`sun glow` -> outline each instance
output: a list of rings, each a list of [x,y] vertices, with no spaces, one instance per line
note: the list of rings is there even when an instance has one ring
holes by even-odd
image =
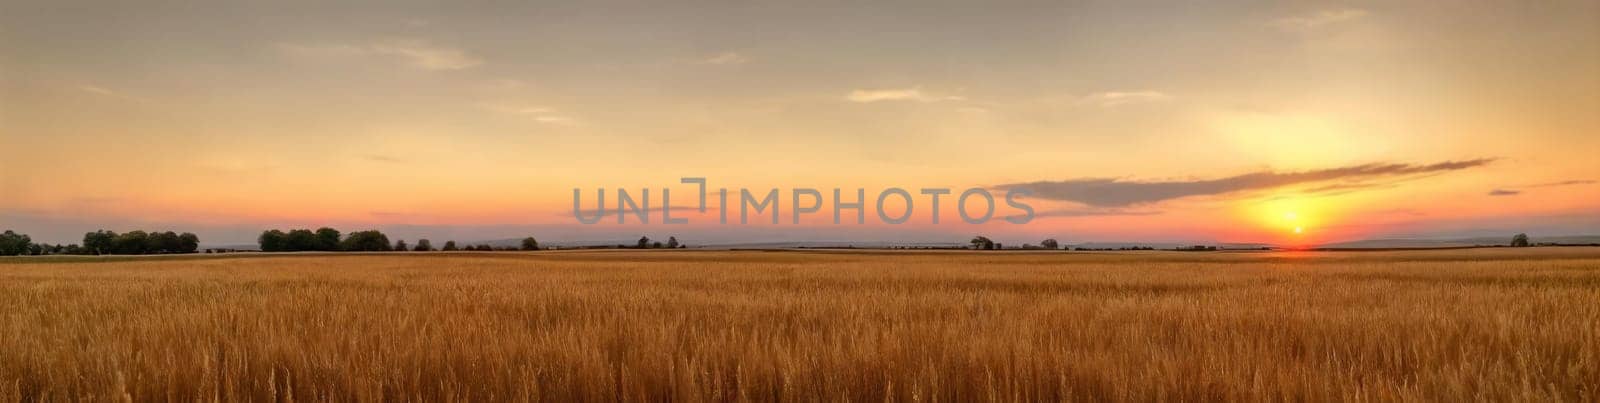
[[[1331,234],[1318,229],[1327,227],[1338,214],[1339,209],[1325,198],[1309,198],[1284,195],[1244,206],[1239,210],[1240,218],[1247,222],[1253,223],[1257,234],[1285,245],[1310,245],[1325,241]]]

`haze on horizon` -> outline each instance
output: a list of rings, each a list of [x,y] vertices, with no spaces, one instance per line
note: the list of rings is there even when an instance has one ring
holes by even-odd
[[[692,2],[668,7],[656,2],[546,2],[458,5],[417,2],[132,3],[0,1],[0,227],[30,233],[37,241],[68,243],[95,229],[195,231],[208,244],[249,243],[262,229],[331,226],[346,230],[381,228],[400,238],[599,240],[676,236],[688,242],[731,240],[960,241],[978,232],[1006,242],[1117,240],[1312,243],[1379,237],[1600,234],[1600,5],[1592,1],[1510,2],[1470,1],[1443,7],[1434,2],[1155,4],[1118,2],[1022,3]],[[707,177],[714,187],[851,189],[915,188],[1032,188],[1039,217],[1030,224],[852,225],[712,225],[703,216],[686,226],[581,226],[571,217],[571,189],[667,187],[689,194],[679,177]]]

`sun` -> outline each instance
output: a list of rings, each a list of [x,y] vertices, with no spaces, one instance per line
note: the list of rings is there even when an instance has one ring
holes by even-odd
[[[1328,236],[1327,232],[1334,208],[1329,201],[1315,198],[1296,197],[1292,194],[1273,198],[1260,202],[1241,205],[1239,210],[1243,218],[1256,225],[1256,236],[1287,245],[1305,245],[1319,241]]]

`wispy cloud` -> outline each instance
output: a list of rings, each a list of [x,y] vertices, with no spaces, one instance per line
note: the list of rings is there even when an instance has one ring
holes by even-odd
[[[1132,210],[1117,208],[1077,208],[1075,209],[1061,209],[1041,211],[1035,214],[1035,217],[1085,217],[1108,216],[1149,216],[1162,214],[1162,211],[1144,210]]]
[[[369,161],[375,162],[396,164],[406,162],[403,158],[388,155],[378,154],[370,154],[366,155],[363,155],[362,158]]]
[[[145,99],[109,89],[104,87],[88,84],[78,85],[77,89],[84,92],[92,94],[136,102],[146,102]]]
[[[578,210],[578,214],[586,218],[595,217],[597,214],[603,218],[608,217],[615,217],[620,210],[612,208],[608,208],[603,210],[589,209]],[[669,208],[674,213],[688,213],[699,214],[699,207],[678,206]],[[653,207],[647,210],[652,217],[652,220],[661,220],[661,215],[664,211],[664,207]],[[714,207],[707,207],[707,214],[715,213],[720,210]],[[627,218],[631,220],[636,218],[634,210],[629,210]],[[567,217],[572,217],[572,211],[568,210],[558,214]],[[680,215],[681,218],[687,215]]]
[[[1157,91],[1147,91],[1111,91],[1092,94],[1083,98],[1082,102],[1095,104],[1106,107],[1112,107],[1129,104],[1159,102],[1167,101],[1173,98],[1171,95]]]
[[[1595,184],[1598,182],[1594,180],[1569,180],[1567,181],[1554,182],[1548,183],[1544,183],[1521,186],[1523,188],[1533,188],[1552,187],[1565,186],[1582,185]]]
[[[1526,189],[1531,189],[1555,187],[1583,185],[1594,184],[1598,182],[1594,180],[1568,180],[1566,181],[1550,182],[1508,187],[1504,187],[1491,190],[1488,194],[1490,196],[1510,196],[1522,194]]]
[[[950,95],[934,94],[925,92],[919,87],[900,89],[889,89],[855,90],[846,95],[846,99],[852,102],[861,103],[868,103],[886,101],[906,101],[925,102],[956,101],[963,100],[963,97]]]
[[[1368,15],[1367,10],[1349,8],[1345,9],[1323,10],[1312,14],[1279,18],[1272,21],[1268,24],[1284,30],[1295,31],[1301,31],[1315,29],[1321,27],[1362,18]]]
[[[399,56],[409,61],[413,66],[428,70],[457,70],[469,68],[483,64],[482,60],[472,56],[461,50],[434,46],[422,41],[401,41],[374,45],[370,48],[378,54]]]
[[[1081,179],[1062,181],[1044,181],[998,185],[997,190],[1026,189],[1033,191],[1033,196],[1041,199],[1076,202],[1095,207],[1125,207],[1193,196],[1214,195],[1354,178],[1389,177],[1439,173],[1483,166],[1491,163],[1491,158],[1461,161],[1451,161],[1425,165],[1390,163],[1368,164],[1310,171],[1284,173],[1268,171],[1251,173],[1212,180],[1172,181],[1128,181],[1117,179]]]
[[[705,59],[701,60],[701,64],[718,65],[736,65],[748,63],[749,59],[741,54],[736,52],[724,52]]]
[[[428,70],[460,70],[483,65],[484,61],[462,50],[434,45],[426,41],[416,40],[398,40],[358,45],[348,44],[292,44],[282,43],[277,45],[280,50],[291,54],[321,56],[386,56],[398,59],[413,67]]]
[[[536,106],[517,106],[495,105],[485,105],[486,109],[500,113],[511,115],[524,116],[528,117],[537,122],[549,124],[570,124],[577,123],[575,119],[571,117],[562,115],[552,108]]]

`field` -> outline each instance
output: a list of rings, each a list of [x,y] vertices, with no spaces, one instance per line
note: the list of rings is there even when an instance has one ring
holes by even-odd
[[[324,255],[0,260],[0,401],[31,400],[618,400],[1072,400],[1495,400],[1600,400],[1600,248],[1504,248],[1448,251],[1184,253],[621,251],[506,253]]]

